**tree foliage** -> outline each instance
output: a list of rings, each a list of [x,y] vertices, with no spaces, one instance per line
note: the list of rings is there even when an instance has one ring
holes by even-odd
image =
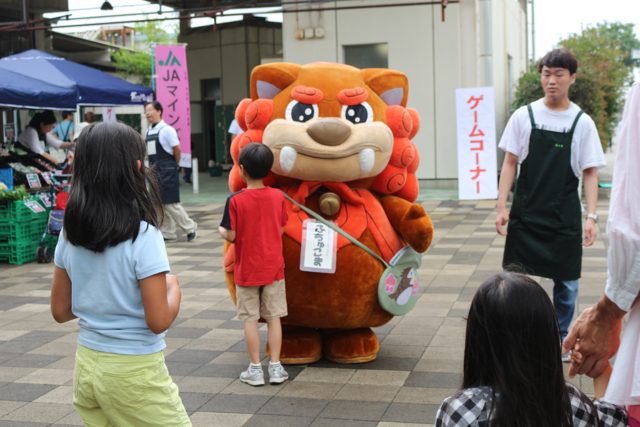
[[[640,41],[634,31],[635,23],[630,23],[624,24],[620,22],[615,22],[611,23],[606,21],[603,23],[599,23],[596,27],[600,35],[601,35],[611,41],[615,41],[616,40],[620,42],[620,48],[624,54],[624,64],[628,67],[635,67],[640,66],[640,59],[631,59],[631,50],[640,48]]]
[[[607,35],[601,33],[599,27],[587,27],[581,33],[573,34],[558,43],[557,47],[566,48],[575,55],[579,63],[576,81],[571,87],[569,93],[570,99],[592,118],[596,124],[603,147],[607,145],[613,131],[615,117],[621,112],[623,105],[623,97],[625,89],[631,81],[632,76],[630,67],[625,64],[625,53],[621,47],[620,39],[612,35],[610,30],[614,27],[606,26]],[[519,80],[513,107],[518,108],[544,97],[545,93],[541,85],[537,64],[532,64],[528,72],[523,75]]]
[[[152,58],[150,52],[142,49],[137,49],[133,52],[122,49],[112,54],[112,60],[123,78],[134,76],[140,76],[138,84],[148,87],[152,87]],[[146,44],[151,45],[152,43],[161,44],[167,44],[176,42],[175,35],[177,32],[177,25],[169,27],[169,31],[174,30],[170,34],[165,28],[161,27],[157,21],[145,21],[147,22],[135,24],[135,30],[136,34],[143,34],[147,36]]]

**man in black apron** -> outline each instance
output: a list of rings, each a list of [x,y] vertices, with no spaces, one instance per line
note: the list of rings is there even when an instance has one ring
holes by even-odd
[[[598,192],[597,169],[606,165],[597,130],[592,119],[568,99],[569,88],[575,81],[578,62],[566,49],[557,49],[547,54],[540,62],[541,81],[546,97],[516,111],[510,119],[499,145],[506,153],[500,180],[496,227],[499,234],[507,236],[502,267],[554,280],[553,298],[562,339],[566,337],[573,318],[581,273],[582,246],[592,246],[596,236],[596,209]],[[588,213],[584,228],[584,241],[582,237],[582,206],[579,196],[579,178],[582,173]],[[520,170],[511,212],[507,211],[506,202],[519,163]],[[508,222],[508,233],[501,229]]]
[[[159,179],[161,203],[165,214],[165,219],[161,227],[161,231],[166,242],[177,241],[176,225],[185,231],[189,242],[195,240],[197,224],[191,220],[180,204],[179,181],[179,164],[181,153],[178,136],[176,130],[162,120],[162,106],[157,100],[145,104],[145,114],[151,125],[146,133],[147,151],[150,166],[155,166],[155,171]]]

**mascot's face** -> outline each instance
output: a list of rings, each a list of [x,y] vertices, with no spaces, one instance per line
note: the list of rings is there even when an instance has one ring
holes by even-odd
[[[294,64],[274,64],[257,68],[252,75],[252,99],[266,98],[274,101],[274,109],[270,122],[264,131],[262,142],[272,149],[275,159],[272,171],[278,175],[306,181],[348,182],[376,176],[385,169],[392,154],[394,142],[394,136],[386,121],[386,108],[391,105],[406,105],[408,86],[406,78],[402,73],[384,69],[373,69],[361,70],[344,65],[318,63],[301,67]]]

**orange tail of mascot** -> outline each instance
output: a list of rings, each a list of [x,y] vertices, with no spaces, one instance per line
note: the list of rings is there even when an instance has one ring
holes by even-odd
[[[427,250],[433,237],[433,224],[422,206],[414,203],[420,193],[416,173],[420,160],[419,152],[411,141],[420,130],[420,119],[416,110],[406,107],[408,96],[408,80],[403,73],[385,69],[360,69],[340,64],[318,63],[302,66],[286,63],[274,63],[256,67],[251,74],[251,99],[244,99],[236,108],[236,120],[244,132],[234,139],[231,149],[234,164],[229,180],[230,191],[237,192],[244,188],[237,166],[240,150],[248,143],[259,142],[271,147],[275,160],[271,173],[264,180],[265,185],[278,187],[298,203],[337,225],[369,250],[365,251],[342,236],[338,237],[335,274],[300,271],[303,220],[310,218],[296,203],[287,202],[289,218],[283,237],[288,310],[289,314],[283,320],[283,346],[281,356],[282,363],[311,363],[323,357],[338,363],[359,363],[375,360],[379,347],[377,338],[371,328],[385,325],[394,315],[380,306],[379,298],[390,298],[379,287],[386,265],[392,264],[409,249],[422,254]],[[225,244],[224,264],[229,290],[235,302],[233,273],[234,257],[233,245]],[[414,299],[420,295],[418,271],[415,267],[415,277],[411,281]],[[393,292],[387,283],[386,293]]]

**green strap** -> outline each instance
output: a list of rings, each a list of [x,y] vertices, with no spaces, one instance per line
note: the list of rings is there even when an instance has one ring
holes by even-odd
[[[308,214],[317,220],[321,222],[338,233],[344,237],[352,243],[360,248],[381,262],[386,268],[390,268],[390,266],[387,262],[374,252],[370,249],[354,238],[337,226],[331,222],[323,218],[319,215],[296,201],[283,191],[284,196],[293,203]]]
[[[527,105],[527,106],[530,118],[531,123],[532,125],[532,129],[534,129],[536,128],[536,124],[534,118],[533,112],[532,109],[531,104]]]
[[[571,128],[570,133],[573,133],[581,116],[584,112],[581,110],[580,110],[575,119]]]

